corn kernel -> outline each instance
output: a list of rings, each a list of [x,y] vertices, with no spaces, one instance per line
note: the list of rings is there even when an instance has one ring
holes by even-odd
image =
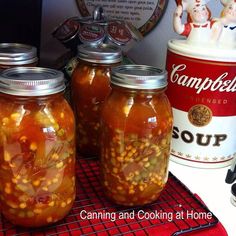
[[[9,123],[9,118],[5,117],[2,119],[3,126],[4,125],[5,125]]]
[[[27,138],[26,136],[21,136],[20,139],[21,142],[26,142]]]
[[[39,209],[37,208],[32,211],[36,214],[41,214],[42,213],[42,209]]]
[[[20,113],[19,113],[15,112],[17,113],[12,113],[10,116],[11,119],[15,121],[20,117]]]
[[[121,157],[124,157],[126,155],[126,151],[125,151],[121,153]]]
[[[48,187],[44,186],[43,188],[42,186],[42,190],[46,191],[47,192],[48,191]]]
[[[70,204],[72,201],[71,197],[70,199],[69,197],[66,202],[68,204]]]
[[[52,207],[56,204],[55,203],[54,201],[51,201],[48,205]]]
[[[146,168],[150,166],[150,163],[149,162],[144,165]]]
[[[63,202],[59,205],[63,208],[66,207],[67,203],[66,205],[66,202]]]
[[[24,202],[22,203],[21,204],[20,202],[19,207],[22,209],[26,208],[26,203]]]
[[[63,136],[65,132],[64,129],[59,129],[57,132],[58,137],[59,136]]]
[[[28,190],[28,187],[27,186],[22,184],[18,184],[16,187],[18,190],[19,188],[19,190],[24,192]]]
[[[117,159],[119,162],[123,162],[124,160],[124,158],[120,156],[118,156]]]
[[[54,160],[58,160],[59,159],[59,155],[57,153],[53,153],[52,156],[53,161]]]
[[[52,181],[53,183],[57,183],[58,182],[58,178],[54,178]]]
[[[7,163],[8,162],[12,159],[11,158],[10,154],[6,151],[4,151],[4,159]]]
[[[130,108],[129,106],[124,106],[123,109],[124,114],[127,116],[129,114]]]
[[[15,178],[12,178],[12,182],[15,184],[19,181]]]
[[[129,192],[129,194],[134,194],[135,193],[134,189],[130,189]]]
[[[50,215],[50,217],[47,217],[46,221],[49,223],[50,223],[54,220],[53,219]]]
[[[56,164],[56,168],[58,168],[58,169],[62,167],[63,167],[63,162],[62,161]]]
[[[6,192],[4,193],[11,194],[12,192],[10,187],[5,187],[4,191]]]
[[[35,180],[34,182],[33,180],[33,185],[36,187],[40,185],[40,181],[39,180]]]
[[[34,151],[37,150],[37,144],[34,142],[33,141],[30,145],[30,150]]]
[[[133,154],[133,152],[131,151],[129,152],[128,152],[127,156],[130,158]]]
[[[55,123],[53,126],[55,131],[58,131],[59,129],[60,128],[58,123]]]
[[[136,149],[134,148],[132,148],[131,152],[134,154],[136,151]]]
[[[26,184],[26,183],[30,182],[26,179],[23,179],[22,182]]]
[[[141,184],[139,187],[140,192],[141,191],[145,190],[144,189],[144,188]]]

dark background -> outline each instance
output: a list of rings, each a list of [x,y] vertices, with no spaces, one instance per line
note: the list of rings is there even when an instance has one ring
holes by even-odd
[[[38,52],[38,56],[39,58],[40,48],[41,22],[42,10],[42,0],[0,0],[0,43],[6,43],[10,42],[19,43],[23,43],[31,45],[36,47]]]

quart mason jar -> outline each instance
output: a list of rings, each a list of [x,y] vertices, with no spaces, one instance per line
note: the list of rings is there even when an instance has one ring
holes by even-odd
[[[0,43],[0,71],[10,68],[14,67],[25,66],[36,66],[38,62],[37,52],[36,48],[30,45],[23,44],[17,43]]]
[[[70,210],[74,201],[76,193],[75,184],[75,124],[73,112],[63,96],[63,91],[65,88],[64,80],[62,72],[50,69],[33,67],[18,67],[5,70],[0,77],[0,189],[0,205],[3,215],[14,224],[29,227],[38,227],[56,222],[64,217]]]
[[[171,107],[165,92],[167,84],[167,73],[156,68],[144,65],[125,65],[114,68],[111,75],[112,92],[105,102],[101,114],[101,128],[102,132],[101,139],[101,174],[102,182],[106,195],[113,201],[118,204],[130,206],[143,205],[154,201],[158,198],[166,183],[168,176],[168,167],[170,151],[170,144],[172,132],[172,126],[173,120]]]
[[[84,45],[78,46],[78,57],[79,61],[72,75],[71,94],[72,92],[72,102],[76,118],[77,126],[76,132],[77,134],[77,151],[85,157],[99,156],[100,152],[100,112],[102,104],[111,91],[110,82],[110,74],[111,68],[115,66],[121,62],[122,58],[121,50],[118,47],[104,44],[98,46]]]

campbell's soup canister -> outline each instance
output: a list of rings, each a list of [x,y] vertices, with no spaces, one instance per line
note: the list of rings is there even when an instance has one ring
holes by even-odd
[[[226,166],[231,164],[232,159],[236,156],[236,132],[235,132],[236,118],[236,49],[213,48],[213,46],[209,48],[202,48],[186,44],[184,40],[170,40],[168,44],[167,61],[166,65],[168,73],[168,85],[167,94],[173,108],[174,122],[171,151],[171,159],[179,163],[192,166],[206,168],[217,168]]]

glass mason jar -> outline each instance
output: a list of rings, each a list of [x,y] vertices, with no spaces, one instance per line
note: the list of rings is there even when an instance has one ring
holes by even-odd
[[[76,195],[75,182],[75,124],[73,112],[63,96],[63,92],[65,88],[64,79],[62,72],[50,69],[33,67],[18,67],[9,69],[3,71],[0,77],[0,102],[1,106],[0,113],[0,205],[3,215],[14,224],[29,227],[36,227],[56,222],[64,217],[70,210]]]
[[[10,68],[14,67],[23,66],[36,66],[38,62],[37,53],[37,49],[34,47],[29,45],[16,43],[0,43],[0,71]]]
[[[168,167],[170,151],[170,144],[172,132],[172,126],[173,120],[171,107],[165,92],[167,84],[167,73],[156,68],[143,65],[125,65],[114,68],[111,75],[112,92],[105,102],[101,114],[101,127],[102,131],[101,140],[101,174],[102,182],[106,195],[117,204],[125,205],[129,206],[142,205],[155,201],[159,196],[165,185],[168,177]]]
[[[76,118],[77,134],[77,151],[85,157],[98,156],[100,153],[100,114],[101,106],[111,90],[110,83],[110,71],[112,67],[120,63],[122,59],[122,55],[121,51],[118,47],[105,44],[99,46],[83,45],[78,46],[78,57],[79,61],[72,75],[72,82],[71,86],[72,102]]]

